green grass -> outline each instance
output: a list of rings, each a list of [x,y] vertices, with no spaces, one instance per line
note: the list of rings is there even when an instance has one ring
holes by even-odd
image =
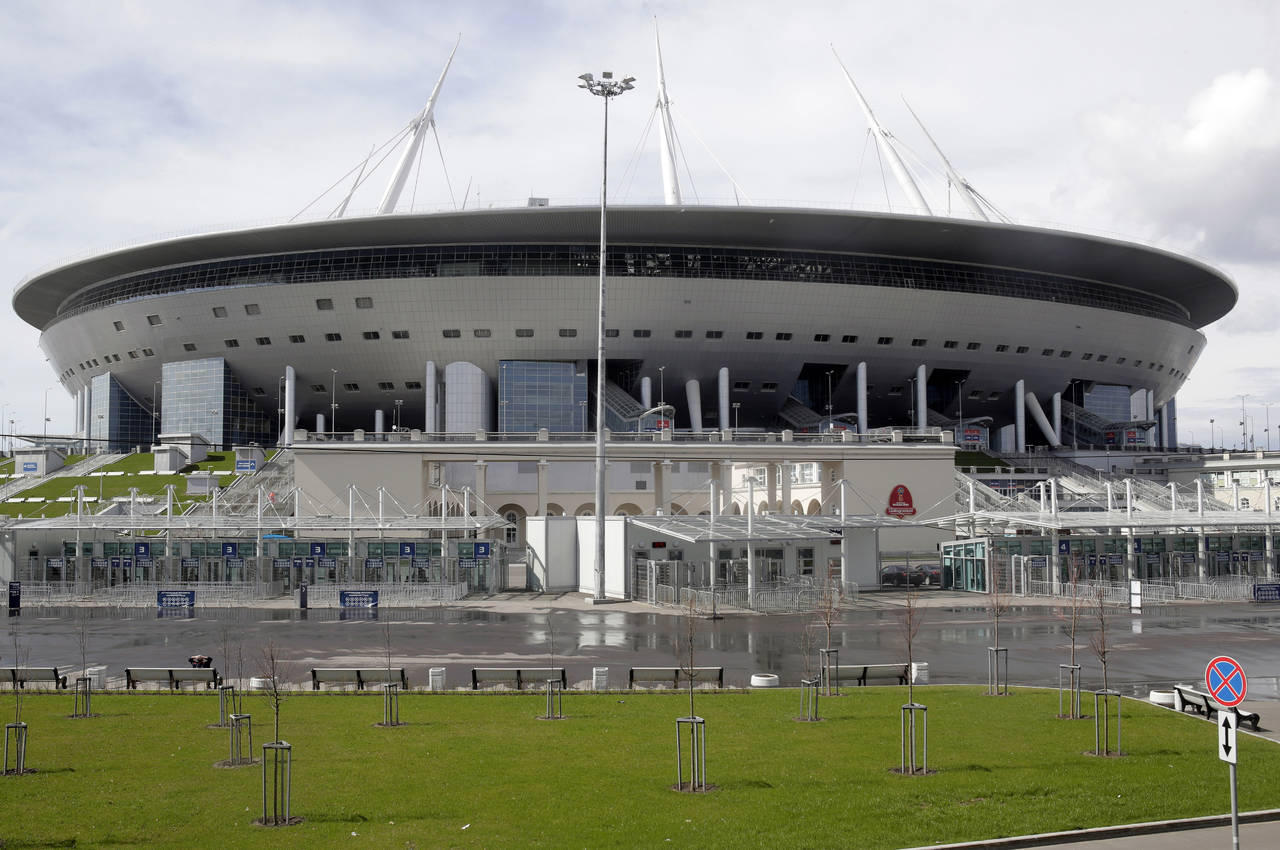
[[[955,460],[955,466],[963,468],[973,467],[982,468],[1004,468],[1010,465],[1002,459],[993,456],[981,451],[956,451]]]
[[[931,776],[902,777],[888,771],[898,764],[898,711],[906,689],[866,688],[839,699],[822,699],[822,723],[796,723],[797,691],[699,694],[696,709],[707,719],[708,779],[719,788],[706,796],[674,793],[674,718],[687,713],[687,697],[676,694],[568,694],[564,702],[567,721],[537,721],[546,701],[541,695],[404,695],[400,706],[407,727],[382,730],[380,695],[292,695],[283,707],[282,732],[294,746],[293,810],[306,820],[298,827],[268,830],[250,824],[260,810],[260,769],[216,769],[213,764],[227,755],[227,732],[205,728],[217,715],[216,695],[102,694],[93,697],[98,719],[70,719],[71,695],[26,697],[32,776],[1,778],[0,834],[13,845],[315,847],[357,840],[380,847],[617,847],[662,845],[712,847],[895,847],[1227,812],[1227,768],[1216,759],[1213,725],[1137,702],[1125,702],[1123,758],[1100,759],[1081,754],[1094,746],[1092,721],[1056,721],[1057,697],[1053,691],[1018,691],[1009,698],[987,698],[971,687],[917,688],[917,700],[929,705]],[[1280,800],[1280,746],[1241,734],[1241,810],[1274,807]],[[246,699],[259,743],[268,731],[270,712],[264,697]],[[12,715],[12,697],[3,696],[0,711]]]
[[[165,485],[172,484],[176,485],[175,498],[184,503],[194,500],[203,501],[206,497],[187,497],[186,492],[186,478],[182,475],[140,476],[137,472],[154,468],[154,456],[147,452],[129,455],[99,470],[107,472],[123,471],[126,475],[114,476],[85,476],[56,478],[17,494],[25,499],[39,497],[46,500],[42,503],[24,501],[20,503],[0,502],[0,514],[29,517],[42,515],[52,517],[74,512],[74,502],[56,502],[57,498],[74,496],[76,486],[84,484],[86,496],[96,497],[101,493],[103,504],[115,497],[128,496],[131,488],[137,488],[140,496],[152,496],[162,500],[165,495]],[[201,471],[225,471],[234,467],[234,455],[229,452],[210,453],[206,460],[194,466]],[[227,487],[236,477],[232,472],[217,476],[219,487]],[[74,460],[69,459],[67,464],[81,460],[83,456],[74,456]],[[92,509],[97,503],[90,503],[86,510]]]

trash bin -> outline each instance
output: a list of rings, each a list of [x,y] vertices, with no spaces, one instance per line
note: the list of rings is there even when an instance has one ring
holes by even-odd
[[[106,672],[107,668],[104,664],[99,666],[89,666],[85,671],[85,675],[90,681],[90,687],[95,690],[101,690],[106,688]]]
[[[927,662],[913,662],[911,671],[913,684],[929,684],[929,666]]]
[[[603,691],[608,690],[609,682],[608,667],[593,667],[592,684],[592,689],[596,691]]]
[[[429,691],[445,691],[445,667],[433,667],[429,669]]]

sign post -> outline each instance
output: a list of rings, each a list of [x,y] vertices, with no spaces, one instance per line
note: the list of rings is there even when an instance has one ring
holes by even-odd
[[[1247,693],[1247,680],[1241,664],[1229,656],[1217,656],[1206,666],[1205,677],[1206,686],[1213,697],[1225,709],[1218,712],[1218,757],[1229,765],[1230,792],[1232,831],[1232,846],[1234,850],[1239,849],[1239,833],[1237,783],[1237,763],[1238,759],[1237,738],[1238,717],[1233,709],[1243,701]]]

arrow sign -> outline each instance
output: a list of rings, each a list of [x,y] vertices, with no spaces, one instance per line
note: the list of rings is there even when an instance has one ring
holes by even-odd
[[[1219,715],[1219,736],[1218,757],[1223,761],[1233,765],[1238,764],[1237,739],[1237,727],[1238,719],[1234,712],[1221,711]]]

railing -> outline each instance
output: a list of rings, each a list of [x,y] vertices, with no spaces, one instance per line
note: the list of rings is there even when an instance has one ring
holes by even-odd
[[[459,601],[467,595],[468,587],[465,582],[393,583],[374,583],[365,583],[312,585],[308,589],[308,604],[317,607],[338,607],[340,591],[359,591],[378,590],[380,607],[412,607],[427,604]]]
[[[1159,579],[1141,580],[1143,602],[1172,602],[1178,599],[1229,600],[1252,600],[1253,587],[1257,580],[1252,577],[1240,577],[1222,581],[1211,580],[1206,582]],[[1130,600],[1130,588],[1127,582],[1108,582],[1086,581],[1076,583],[1075,596],[1081,605],[1094,604],[1100,592],[1106,604],[1127,605]],[[1072,585],[1068,582],[1055,583],[1047,580],[1030,580],[1027,584],[1027,595],[1068,599],[1072,596]]]
[[[103,588],[92,595],[95,599],[121,607],[154,607],[157,602],[157,591],[194,591],[196,607],[221,607],[242,605],[253,601],[280,597],[284,592],[283,581],[239,582],[166,582],[134,581]]]
[[[876,444],[896,442],[941,442],[948,431],[935,427],[923,428],[883,428],[860,434],[852,430],[815,432],[797,431],[764,431],[756,429],[720,429],[697,432],[685,429],[668,429],[656,431],[606,430],[609,442],[753,443],[833,443]],[[355,432],[298,432],[294,445],[361,442],[432,443],[511,442],[591,443],[596,439],[594,431],[530,432],[499,432],[477,431],[455,432],[425,432],[414,430],[382,433],[367,432],[357,441]]]

